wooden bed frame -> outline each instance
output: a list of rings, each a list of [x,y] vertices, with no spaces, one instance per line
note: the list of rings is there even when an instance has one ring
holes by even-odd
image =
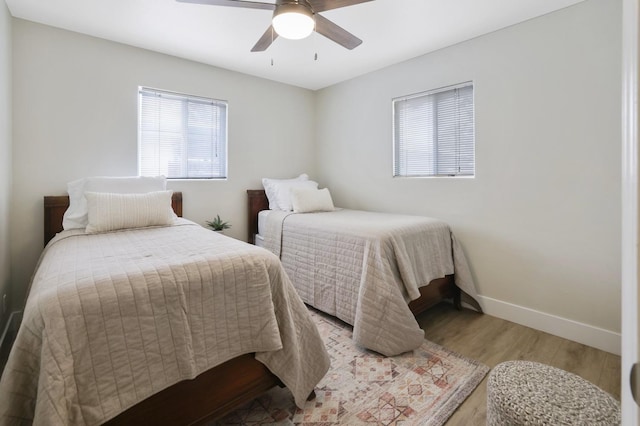
[[[104,424],[111,425],[152,424],[157,425],[185,425],[198,424],[221,417],[255,398],[275,386],[283,386],[280,380],[261,363],[254,358],[254,354],[245,354],[206,371],[194,379],[182,381],[155,394],[125,411]],[[44,245],[58,232],[62,231],[62,223],[63,215],[69,205],[69,196],[44,196]],[[182,192],[173,192],[172,207],[178,216],[182,217]]]
[[[410,302],[409,307],[415,316],[422,312],[446,299],[452,299],[456,309],[461,309],[461,292],[454,282],[454,275],[449,275],[442,278],[436,279],[432,281],[426,286],[420,288],[421,297]],[[247,241],[252,244],[255,244],[255,236],[258,230],[258,212],[269,209],[269,204],[264,190],[247,190],[248,202],[248,237]]]

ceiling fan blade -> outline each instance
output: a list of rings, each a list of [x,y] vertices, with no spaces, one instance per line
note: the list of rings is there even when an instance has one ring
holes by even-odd
[[[269,27],[254,46],[251,50],[251,52],[258,52],[265,51],[272,43],[278,36],[278,35],[275,31],[271,25]]]
[[[307,0],[311,6],[312,10],[316,13],[330,10],[349,6],[366,2],[373,1],[371,0]]]
[[[362,43],[362,40],[350,33],[331,21],[318,14],[314,14],[316,27],[315,28],[318,33],[324,36],[350,50],[358,46]]]
[[[221,6],[236,7],[256,9],[275,10],[276,5],[271,3],[264,3],[252,1],[236,0],[177,0],[178,2],[199,4],[208,5]]]

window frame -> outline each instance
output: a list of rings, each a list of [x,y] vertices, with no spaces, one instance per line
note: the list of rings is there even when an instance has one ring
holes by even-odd
[[[152,93],[178,99],[182,101],[182,135],[188,135],[188,111],[186,107],[189,101],[196,103],[216,105],[221,108],[224,117],[219,120],[221,130],[218,130],[219,134],[223,140],[219,145],[217,150],[211,154],[221,156],[220,175],[188,177],[190,176],[173,177],[167,176],[167,180],[224,180],[228,179],[228,128],[229,104],[227,100],[218,99],[155,88],[147,86],[138,86],[137,98],[138,100],[138,124],[137,163],[138,175],[142,176],[142,117],[143,109],[142,102],[143,92]],[[185,147],[184,154],[179,160],[186,164],[185,169],[188,175],[188,162],[189,160],[188,151]],[[183,145],[188,146],[188,142],[185,138]]]
[[[476,154],[475,97],[475,84],[473,80],[464,82],[403,96],[392,98],[392,177],[397,178],[475,178],[477,173],[476,166]],[[407,101],[412,99],[432,96],[436,94],[463,88],[470,87],[472,91],[471,98],[473,133],[473,173],[466,173],[414,174],[402,174],[398,162],[399,148],[399,124],[397,121],[398,115],[396,105],[398,102]],[[434,137],[434,163],[437,164],[437,147],[438,139]],[[437,132],[437,122],[434,126],[434,133]]]

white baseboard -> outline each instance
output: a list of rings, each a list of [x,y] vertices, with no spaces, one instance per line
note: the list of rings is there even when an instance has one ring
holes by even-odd
[[[617,355],[621,355],[621,334],[586,324],[499,300],[484,296],[478,296],[478,300],[486,314],[500,318],[570,340],[590,346]]]

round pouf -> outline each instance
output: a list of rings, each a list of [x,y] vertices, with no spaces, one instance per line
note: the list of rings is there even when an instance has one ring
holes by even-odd
[[[487,425],[507,425],[511,426],[524,425],[619,425],[621,421],[619,402],[609,394],[581,377],[557,368],[535,362],[523,361],[508,361],[497,365],[489,375],[487,386]]]

